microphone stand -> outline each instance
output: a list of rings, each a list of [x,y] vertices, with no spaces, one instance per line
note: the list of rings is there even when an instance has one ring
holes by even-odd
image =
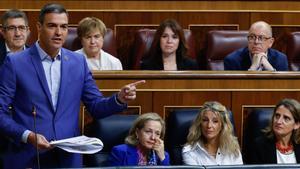
[[[37,115],[36,111],[36,107],[34,106],[33,105],[32,112],[34,120],[34,128],[35,132],[34,130],[35,134],[35,138],[36,142],[35,140],[36,147],[37,159],[38,166],[38,169],[40,169],[40,162],[39,157],[38,144],[37,135],[36,120],[36,113]]]

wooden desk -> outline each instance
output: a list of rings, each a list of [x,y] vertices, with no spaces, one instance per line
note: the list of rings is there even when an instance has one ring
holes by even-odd
[[[243,123],[247,118],[247,110],[257,107],[274,107],[278,101],[284,98],[292,98],[300,100],[300,72],[254,72],[232,71],[98,71],[93,73],[96,82],[104,95],[108,95],[119,90],[124,85],[138,80],[145,79],[146,83],[138,86],[137,93],[137,99],[129,104],[129,108],[135,113],[144,113],[152,111],[159,113],[162,117],[166,118],[172,109],[191,107],[200,107],[206,101],[218,101],[233,111],[237,135],[240,141],[243,135]]]

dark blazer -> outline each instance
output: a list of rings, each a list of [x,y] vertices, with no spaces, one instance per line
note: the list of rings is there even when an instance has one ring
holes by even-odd
[[[193,60],[187,57],[184,57],[181,62],[177,62],[177,70],[197,70],[199,69],[197,63]],[[163,65],[162,63],[158,63],[158,62],[152,59],[150,59],[143,61],[141,64],[141,69],[144,70],[164,70]]]
[[[261,136],[254,141],[253,149],[250,150],[249,155],[249,163],[252,164],[277,164],[276,147],[275,139],[271,139],[266,137],[267,136]],[[300,163],[300,145],[298,144],[293,144],[297,163]]]
[[[84,56],[62,48],[61,55],[61,79],[56,111],[54,110],[50,93],[41,60],[36,45],[33,46],[23,51],[6,58],[5,62],[0,69],[0,133],[9,137],[14,142],[10,143],[12,148],[8,153],[4,155],[4,168],[37,168],[36,155],[36,149],[30,144],[21,143],[23,131],[28,130],[35,131],[32,112],[33,104],[36,108],[36,129],[37,133],[44,135],[48,141],[63,139],[80,135],[79,122],[80,101],[82,101],[93,117],[98,118],[104,117],[116,112],[124,111],[126,105],[117,104],[116,95],[108,98],[103,97],[93,79],[86,62]],[[54,149],[40,154],[41,168],[73,167],[78,168],[82,167],[82,159],[80,154],[67,153],[67,152]],[[9,105],[12,105],[14,112],[11,119],[8,110]]]
[[[123,144],[113,147],[110,155],[108,158],[108,165],[111,166],[137,166],[138,164],[138,157],[137,148],[134,146],[133,146],[126,144]],[[170,165],[169,159],[169,155],[166,151],[165,153],[165,159],[162,161],[159,160],[158,156],[155,157],[157,157],[158,165]]]
[[[224,69],[227,70],[248,70],[250,67],[252,63],[251,59],[250,59],[248,47],[247,47],[236,50],[224,58]],[[274,49],[270,48],[268,50],[268,60],[273,67],[274,68],[278,71],[288,71],[288,65],[287,56],[284,54]]]
[[[5,42],[4,40],[0,40],[0,67],[2,65],[6,57],[7,53],[6,49]]]
[[[6,51],[5,41],[4,40],[0,40],[0,68],[3,63],[7,55],[7,49]],[[30,47],[27,45],[26,45],[25,44],[26,48]]]

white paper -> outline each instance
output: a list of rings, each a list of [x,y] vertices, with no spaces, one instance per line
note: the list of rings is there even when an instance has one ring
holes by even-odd
[[[103,149],[103,144],[101,140],[97,138],[91,138],[83,135],[81,136],[75,137],[61,140],[53,141],[50,142],[50,144],[54,146],[62,149],[68,152],[74,153],[89,154],[93,154]]]

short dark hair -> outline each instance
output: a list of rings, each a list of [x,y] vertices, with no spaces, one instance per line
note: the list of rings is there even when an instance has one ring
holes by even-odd
[[[52,3],[50,4],[46,4],[41,10],[39,16],[39,21],[42,25],[44,21],[44,19],[46,14],[51,13],[56,13],[60,14],[62,13],[66,13],[68,17],[68,14],[65,8],[63,8],[65,7],[59,4]]]
[[[25,13],[24,12],[17,9],[11,9],[7,11],[2,15],[1,20],[2,27],[6,27],[7,25],[7,20],[10,19],[19,18],[23,18],[25,22],[26,26],[28,26],[28,19]]]

